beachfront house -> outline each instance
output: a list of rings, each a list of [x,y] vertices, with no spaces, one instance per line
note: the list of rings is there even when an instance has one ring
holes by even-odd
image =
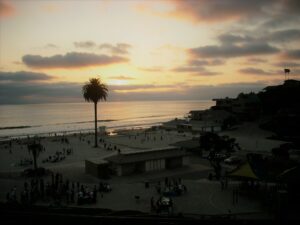
[[[229,111],[219,109],[219,110],[212,109],[209,109],[205,110],[194,110],[189,113],[190,120],[189,122],[191,126],[193,131],[202,132],[217,132],[221,131],[224,120],[225,120],[232,116],[232,115]]]
[[[216,105],[212,107],[215,109],[221,110],[225,110],[231,112],[232,110],[233,105],[236,99],[235,98],[231,98],[225,97],[227,98],[217,98],[212,100],[216,102]]]
[[[261,103],[259,97],[254,93],[252,92],[248,94],[240,93],[237,98],[230,98],[226,97],[226,98],[213,99],[216,103],[216,105],[212,107],[215,111],[219,111],[220,110],[230,112],[239,117],[240,119],[245,120],[252,120],[256,118],[257,118],[260,113],[261,109]]]
[[[231,116],[231,113],[225,110],[215,110],[210,109],[206,110],[196,110],[190,111],[190,118],[191,118],[190,122],[197,121],[202,121],[213,122],[217,124],[222,124],[224,120]]]

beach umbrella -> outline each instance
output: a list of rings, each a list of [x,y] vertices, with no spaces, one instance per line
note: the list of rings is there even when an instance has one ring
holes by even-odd
[[[229,173],[227,176],[232,177],[243,178],[254,179],[259,180],[259,179],[253,170],[248,162],[244,164],[243,164]]]

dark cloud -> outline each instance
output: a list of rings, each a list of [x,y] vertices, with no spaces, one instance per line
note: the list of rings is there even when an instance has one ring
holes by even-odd
[[[276,75],[279,73],[277,72],[273,72],[267,71],[260,69],[250,67],[248,68],[241,69],[238,71],[244,74],[257,75]]]
[[[297,50],[289,50],[284,53],[283,52],[283,56],[282,54],[283,58],[288,59],[300,59],[300,49],[295,49]]]
[[[239,72],[244,73],[242,74],[256,75],[261,76],[259,75],[274,76],[283,76],[284,74],[284,67],[280,70],[270,70],[268,71],[261,69],[249,67],[249,68],[240,69]],[[298,77],[300,74],[300,69],[296,69],[298,68],[294,69],[291,69],[289,74],[290,79],[298,79]]]
[[[1,0],[0,3],[0,18],[7,17],[8,17],[14,14],[15,13],[15,9],[14,7],[11,3],[11,2],[3,0]]]
[[[268,62],[268,60],[259,58],[251,58],[247,59],[247,62],[250,63],[264,63]]]
[[[172,0],[175,7],[173,11],[169,12],[168,15],[179,18],[182,18],[194,21],[195,22],[223,22],[231,20],[236,20],[244,18],[254,17],[258,15],[264,14],[264,7],[272,7],[277,2],[269,0],[254,0],[250,1],[230,0],[223,1],[217,0],[183,0]]]
[[[101,44],[99,47],[100,49],[104,49],[109,51],[113,54],[128,54],[128,49],[132,47],[131,45],[124,43],[118,43],[115,45],[110,44],[106,43],[105,44]]]
[[[299,0],[285,0],[280,2],[284,3],[283,4],[283,10],[287,13],[293,13],[299,15],[300,11],[300,4]]]
[[[300,62],[298,63],[294,62],[290,62],[284,61],[285,62],[280,62],[272,64],[275,66],[284,68],[289,67],[300,67]]]
[[[73,101],[78,101],[81,96],[81,84],[71,83],[63,83],[65,82],[57,83],[24,83],[14,82],[12,83],[8,83],[6,84],[0,83],[0,104],[17,104],[36,103],[59,102],[68,102],[72,100],[69,99],[74,99]]]
[[[0,71],[0,82],[3,81],[13,81],[18,82],[37,81],[41,81],[50,80],[54,78],[54,77],[43,73],[39,73],[23,71],[13,72],[6,72]]]
[[[83,42],[74,42],[74,46],[78,48],[91,48],[96,46],[96,43],[95,43],[91,41],[85,41]]]
[[[227,58],[236,57],[246,56],[259,55],[273,54],[279,52],[279,49],[275,47],[271,46],[267,43],[245,43],[247,44],[235,45],[228,45],[224,44],[220,45],[212,45],[189,49],[189,52],[192,56],[197,57],[208,57],[214,58],[219,57],[223,57]]]
[[[257,45],[262,44],[269,45],[269,42],[276,43],[282,43],[294,41],[299,41],[300,39],[300,29],[283,29],[275,31],[264,30],[264,32],[257,30],[253,36],[253,31],[250,32],[246,30],[239,30],[238,33],[240,34],[235,34],[236,32],[229,31],[218,36],[217,37],[222,46],[232,46],[234,47],[238,45],[240,46],[247,45]]]
[[[109,77],[110,79],[117,80],[132,80],[136,79],[128,76],[124,76],[120,75],[122,76],[117,76]]]
[[[178,72],[189,73],[193,75],[206,76],[210,76],[219,75],[222,73],[216,72],[212,72],[208,70],[204,67],[200,66],[180,66],[182,67],[177,67],[171,70],[174,72]]]
[[[299,17],[300,11],[299,0],[253,0],[249,1],[233,0],[228,0],[224,1],[218,0],[169,0],[175,6],[171,11],[164,13],[157,13],[181,19],[185,19],[193,22],[204,23],[202,22],[223,23],[229,21],[250,21],[254,19],[262,21],[269,17],[268,26],[275,25],[281,22],[289,22],[284,18],[288,17],[290,18],[295,15]],[[272,20],[276,17],[276,22]]]
[[[185,84],[167,85],[155,85],[151,84],[143,85],[128,85],[116,86],[110,85],[108,86],[109,92],[108,101],[120,100],[200,100],[208,100],[214,98],[223,97],[227,96],[232,98],[241,92],[251,92],[249,91],[257,92],[268,84],[261,82],[256,83],[239,83],[215,85],[199,85],[193,86]],[[81,90],[83,83],[71,83],[67,82],[51,83],[25,83],[15,82],[4,84],[0,82],[0,104],[12,104],[35,103],[58,102],[78,102],[83,101]],[[160,88],[169,88],[169,91],[161,91]],[[117,92],[121,90],[126,91],[135,91],[133,92]],[[151,91],[157,89],[155,92]]]
[[[215,66],[224,65],[225,63],[225,61],[220,59],[214,59],[212,60],[190,60],[188,63],[189,66]]]
[[[252,41],[255,39],[249,36],[246,36],[230,34],[222,34],[218,36],[219,41],[225,44],[240,43]]]
[[[261,25],[262,30],[267,29],[282,29],[282,27],[291,27],[299,25],[300,19],[299,15],[284,13],[285,14],[281,14],[270,17],[264,22]]]
[[[22,57],[23,63],[30,67],[35,68],[50,68],[48,69],[55,68],[76,68],[92,66],[102,66],[111,64],[127,62],[128,58],[117,56],[110,56],[102,54],[100,55],[89,53],[71,52],[64,55],[56,55],[48,57],[44,57],[39,55],[26,55]]]
[[[223,73],[210,71],[205,68],[208,66],[215,66],[224,65],[225,63],[225,61],[220,59],[204,60],[192,59],[193,60],[189,60],[186,65],[177,67],[171,70],[174,72],[190,73],[192,75],[206,76],[210,76],[219,75]]]
[[[300,39],[300,30],[298,29],[286,29],[288,30],[283,30],[277,31],[270,33],[266,39],[269,41],[276,42],[282,42],[299,41]]]

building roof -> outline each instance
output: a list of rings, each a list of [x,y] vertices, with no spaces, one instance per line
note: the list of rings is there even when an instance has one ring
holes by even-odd
[[[199,139],[189,139],[191,140],[180,141],[170,145],[175,146],[181,147],[187,149],[191,149],[200,148],[200,146]]]
[[[105,158],[105,160],[118,164],[122,164],[135,162],[139,162],[151,160],[167,158],[185,156],[186,154],[185,150],[180,149],[177,147],[172,146],[163,148],[156,149],[152,149],[141,151],[135,151],[123,153]]]
[[[102,164],[107,164],[108,162],[102,158],[90,158],[85,160],[94,164],[99,164],[97,165]]]

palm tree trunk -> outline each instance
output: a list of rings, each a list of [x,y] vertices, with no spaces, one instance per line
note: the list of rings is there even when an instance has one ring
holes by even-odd
[[[95,119],[95,146],[93,147],[98,147],[98,146],[97,142],[98,144],[97,137],[97,102],[95,102],[94,105]]]

